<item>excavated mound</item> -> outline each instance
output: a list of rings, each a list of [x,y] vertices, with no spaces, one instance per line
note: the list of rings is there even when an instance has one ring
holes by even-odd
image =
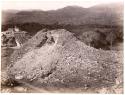
[[[12,57],[16,54],[20,52],[21,57],[19,59],[15,57],[13,62],[15,62],[14,64],[9,67],[8,72],[9,76],[13,79],[19,81],[26,82],[36,86],[37,87],[93,87],[106,86],[110,86],[114,84],[117,77],[117,69],[116,65],[119,61],[117,57],[117,52],[113,51],[109,51],[99,50],[92,47],[86,45],[82,42],[75,38],[73,34],[63,29],[58,29],[60,30],[53,30],[45,32],[41,32],[37,33],[34,37],[27,42],[24,47],[14,53]]]

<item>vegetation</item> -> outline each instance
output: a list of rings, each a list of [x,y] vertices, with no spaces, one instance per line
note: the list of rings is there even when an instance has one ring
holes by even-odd
[[[123,33],[122,26],[117,26],[101,25],[73,25],[67,24],[69,25],[58,24],[58,21],[57,23],[50,25],[41,24],[37,23],[30,23],[18,24],[10,25],[12,24],[3,25],[2,27],[3,31],[8,29],[9,28],[13,28],[15,26],[19,27],[21,31],[27,31],[29,35],[33,36],[34,35],[39,31],[42,29],[50,29],[48,30],[55,29],[65,29],[73,33],[74,33],[75,36],[79,39],[84,42],[88,45],[90,45],[96,48],[109,49],[111,48],[108,48],[113,46],[111,45],[117,44],[115,43],[122,42],[123,40]],[[86,41],[89,40],[88,42]],[[90,40],[91,38],[91,42]]]

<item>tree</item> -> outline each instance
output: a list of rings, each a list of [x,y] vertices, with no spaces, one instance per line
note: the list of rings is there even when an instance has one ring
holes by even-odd
[[[113,31],[109,32],[109,33],[106,39],[110,42],[110,49],[112,49],[112,46],[114,41],[116,37]],[[112,19],[113,17],[113,16],[112,12],[111,12],[108,18],[108,23],[111,29],[113,28],[113,24],[114,24]]]
[[[116,38],[116,34],[112,31],[110,31],[107,36],[106,38],[106,42],[107,40],[110,44],[110,48],[111,50],[114,42],[115,42]]]

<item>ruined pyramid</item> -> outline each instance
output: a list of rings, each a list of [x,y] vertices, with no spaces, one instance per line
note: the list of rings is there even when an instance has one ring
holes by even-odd
[[[115,51],[107,51],[99,49],[96,49],[87,45],[80,41],[71,33],[66,30],[62,29],[58,29],[56,30],[44,30],[40,31],[33,37],[26,42],[23,47],[22,47],[14,52],[11,57],[12,58],[12,62],[10,66],[8,68],[8,74],[11,79],[18,81],[26,82],[37,87],[95,87],[106,86],[110,86],[114,84],[117,77],[117,68],[116,64],[119,63],[118,57],[117,59],[118,53]]]

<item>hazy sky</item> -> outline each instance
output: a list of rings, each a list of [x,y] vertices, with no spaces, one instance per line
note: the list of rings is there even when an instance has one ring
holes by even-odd
[[[49,10],[53,10],[65,7],[65,6],[69,6],[74,5],[84,7],[88,7],[98,4],[108,3],[117,2],[123,2],[123,0],[2,0],[2,10],[6,10],[10,9],[21,10],[34,9]]]

